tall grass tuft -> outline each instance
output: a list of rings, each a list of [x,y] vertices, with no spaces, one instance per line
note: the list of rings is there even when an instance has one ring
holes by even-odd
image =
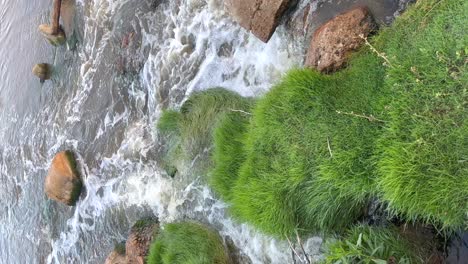
[[[468,75],[467,71],[468,55],[468,2],[463,0],[441,1],[418,1],[415,7],[399,18],[393,27],[382,34],[379,40],[393,67],[388,69],[385,87],[392,92],[392,102],[388,105],[389,120],[384,134],[377,143],[380,153],[378,164],[379,174],[378,183],[384,200],[388,202],[391,211],[410,220],[423,220],[445,229],[468,228]]]
[[[252,115],[240,112],[232,112],[225,115],[219,122],[214,132],[214,143],[215,147],[213,153],[214,168],[210,174],[210,185],[221,198],[226,201],[231,201],[232,197],[231,196],[232,190],[238,179],[239,169],[246,158],[244,143],[247,136],[246,132]]]
[[[213,88],[207,90],[193,93],[182,106],[179,111],[173,110],[168,110],[164,111],[157,125],[160,132],[168,138],[168,144],[170,147],[167,151],[167,156],[165,160],[165,166],[169,168],[189,165],[194,161],[198,161],[197,165],[194,169],[203,172],[211,165],[211,161],[208,157],[210,156],[213,143],[213,130],[219,120],[227,113],[238,111],[243,111],[249,109],[254,100],[242,97],[236,93],[220,88]]]
[[[253,224],[266,233],[281,236],[293,234],[297,230],[304,232],[341,230],[358,219],[363,213],[369,199],[374,193],[374,164],[371,160],[374,149],[374,138],[380,133],[382,125],[379,121],[359,116],[378,117],[383,114],[382,105],[384,92],[379,90],[382,85],[383,67],[378,59],[370,53],[362,52],[347,70],[332,76],[325,76],[310,70],[293,70],[263,98],[256,104],[251,117],[238,114],[225,119],[216,130],[215,139],[213,186],[231,204],[234,215]]]
[[[221,238],[215,231],[208,228],[197,223],[187,222],[177,223],[166,224],[164,228],[158,235],[150,248],[149,255],[147,259],[148,264],[204,264],[208,263],[219,264],[226,264],[230,263],[229,257],[226,251]]]

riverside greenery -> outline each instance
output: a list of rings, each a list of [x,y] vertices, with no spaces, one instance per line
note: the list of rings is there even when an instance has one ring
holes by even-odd
[[[423,259],[419,255],[421,251],[400,235],[396,229],[392,227],[387,228],[364,226],[362,225],[353,227],[348,231],[343,239],[339,240],[332,240],[327,243],[325,247],[325,251],[326,259],[321,263],[326,264],[338,263],[347,264],[363,263],[361,264],[384,264],[391,260],[391,263],[407,264],[414,263],[423,263]]]
[[[205,157],[210,155],[207,151],[211,146],[213,131],[218,121],[225,113],[250,108],[254,99],[242,97],[236,93],[220,88],[215,88],[204,91],[194,92],[191,96],[181,107],[179,111],[172,110],[164,111],[157,125],[158,129],[167,139],[170,147],[166,152],[166,157],[164,161],[165,168],[176,168],[179,170],[185,166],[185,164],[195,161],[199,161],[197,165],[200,172],[204,172],[206,168],[211,167],[212,163],[209,158]]]
[[[256,102],[220,89],[215,89],[195,94],[179,112],[166,111],[158,126],[162,131],[173,133],[180,137],[177,152],[191,158],[202,149],[214,145],[212,156],[213,166],[209,181],[216,193],[231,205],[231,213],[242,221],[247,221],[265,233],[281,237],[292,235],[297,231],[301,233],[343,231],[363,217],[370,202],[377,198],[388,206],[389,211],[407,221],[423,221],[445,230],[468,229],[468,125],[466,121],[468,100],[467,82],[468,42],[468,2],[461,0],[444,1],[428,0],[417,2],[390,27],[384,29],[351,59],[347,68],[331,75],[323,75],[311,70],[292,70],[263,97]]]
[[[219,264],[226,264],[230,263],[229,257],[224,247],[221,237],[214,231],[200,224],[191,222],[176,223],[166,224],[163,229],[156,237],[150,248],[149,255],[147,259],[148,264],[204,264],[208,263]]]
[[[467,72],[468,56],[468,2],[460,0],[452,1],[421,1],[409,12],[396,21],[395,25],[381,34],[379,41],[383,43],[383,49],[394,67],[388,67],[385,87],[393,94],[388,106],[389,119],[384,132],[377,145],[379,151],[377,167],[379,175],[377,183],[383,199],[389,203],[389,208],[395,213],[409,220],[423,220],[446,229],[461,228],[468,229],[468,108],[468,76]]]

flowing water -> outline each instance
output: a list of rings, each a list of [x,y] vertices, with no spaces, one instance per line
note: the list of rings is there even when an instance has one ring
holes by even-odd
[[[74,21],[64,19],[66,32],[78,43],[71,41],[67,47],[52,48],[38,33],[37,25],[49,22],[51,0],[0,0],[0,64],[2,81],[0,85],[0,224],[0,263],[102,263],[115,244],[126,239],[131,225],[139,218],[156,215],[163,223],[183,219],[195,219],[217,228],[223,237],[229,237],[237,247],[255,263],[292,263],[291,254],[287,242],[274,240],[257,232],[249,226],[233,221],[226,212],[226,205],[217,199],[201,180],[203,175],[186,175],[191,180],[171,179],[159,167],[157,161],[161,146],[155,124],[164,108],[177,107],[194,91],[219,86],[235,91],[245,96],[260,96],[289,69],[302,64],[305,44],[290,37],[286,27],[280,26],[268,44],[264,44],[234,23],[225,12],[222,0],[76,0],[76,8],[67,12],[76,14]],[[47,199],[43,191],[45,177],[52,158],[59,150],[72,149],[78,153],[86,189],[76,207],[67,207]],[[41,85],[30,72],[33,65],[42,62],[54,64],[53,79]],[[305,243],[306,252],[314,259],[320,258],[321,237],[311,237]],[[72,9],[74,0],[64,0]],[[314,12],[319,1],[312,1]],[[300,6],[309,1],[300,1]]]

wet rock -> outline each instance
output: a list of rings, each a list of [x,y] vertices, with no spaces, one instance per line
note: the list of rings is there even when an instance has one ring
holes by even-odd
[[[159,229],[159,224],[157,220],[151,219],[145,219],[139,221],[132,227],[131,232],[127,240],[126,245],[126,259],[128,264],[144,264],[145,260],[149,253],[149,249],[152,241],[157,233]]]
[[[228,11],[231,15],[241,26],[250,31],[257,37],[264,42],[268,42],[274,32],[280,21],[281,17],[291,1],[292,0],[226,0],[225,3]]]
[[[291,19],[288,21],[287,26],[291,33],[296,37],[301,37],[306,36],[309,28],[309,16],[311,9],[311,5],[310,3],[300,9],[292,15]]]
[[[246,255],[241,252],[240,249],[235,246],[234,242],[231,237],[227,236],[225,241],[226,245],[231,261],[232,264],[251,264],[252,262],[250,258]]]
[[[377,27],[367,8],[363,7],[359,7],[353,9],[334,18],[317,29],[311,42],[306,58],[305,66],[317,69],[322,72],[333,72],[343,67],[350,53],[356,50],[364,43],[364,39],[360,36],[366,37]]]
[[[63,24],[62,25],[66,36],[72,36],[74,32],[75,22],[74,24],[75,15],[76,1],[74,0],[62,0],[62,2],[60,12],[61,19]]]
[[[40,80],[42,84],[45,80],[49,80],[51,77],[51,68],[52,68],[49,64],[43,63],[39,64],[37,64],[33,67],[32,71],[34,75],[36,75]]]
[[[43,24],[39,26],[39,30],[42,34],[48,41],[51,45],[55,46],[59,46],[64,44],[66,41],[66,37],[65,33],[62,28],[59,29],[57,33],[54,33],[53,27],[49,25],[45,24]]]
[[[423,259],[423,263],[432,264],[440,264],[445,263],[443,255],[438,249],[440,246],[440,242],[437,236],[437,231],[433,227],[415,223],[413,224],[404,224],[399,227],[399,231],[400,235],[404,238],[416,249],[417,249],[420,255]]]
[[[105,264],[127,264],[125,253],[119,252],[118,250],[114,250],[107,258],[105,262]]]
[[[75,155],[70,151],[64,151],[57,154],[54,158],[45,181],[45,190],[46,194],[49,198],[70,206],[74,206],[80,195],[82,187],[82,182],[76,166],[76,162]]]

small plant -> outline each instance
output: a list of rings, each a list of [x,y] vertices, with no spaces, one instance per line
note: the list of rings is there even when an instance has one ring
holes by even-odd
[[[183,222],[181,223],[173,223],[165,225],[164,228],[156,238],[154,243],[151,246],[149,255],[147,259],[148,264],[205,264],[209,263],[218,264],[226,264],[230,263],[229,257],[226,251],[221,238],[215,231],[200,224],[191,222]]]
[[[325,255],[325,259],[322,263],[331,264],[339,263],[344,264],[377,264],[396,263],[401,264],[422,263],[422,259],[415,252],[415,246],[411,244],[399,235],[395,228],[391,228],[360,226],[356,226],[350,230],[342,240],[333,240],[326,244]]]

